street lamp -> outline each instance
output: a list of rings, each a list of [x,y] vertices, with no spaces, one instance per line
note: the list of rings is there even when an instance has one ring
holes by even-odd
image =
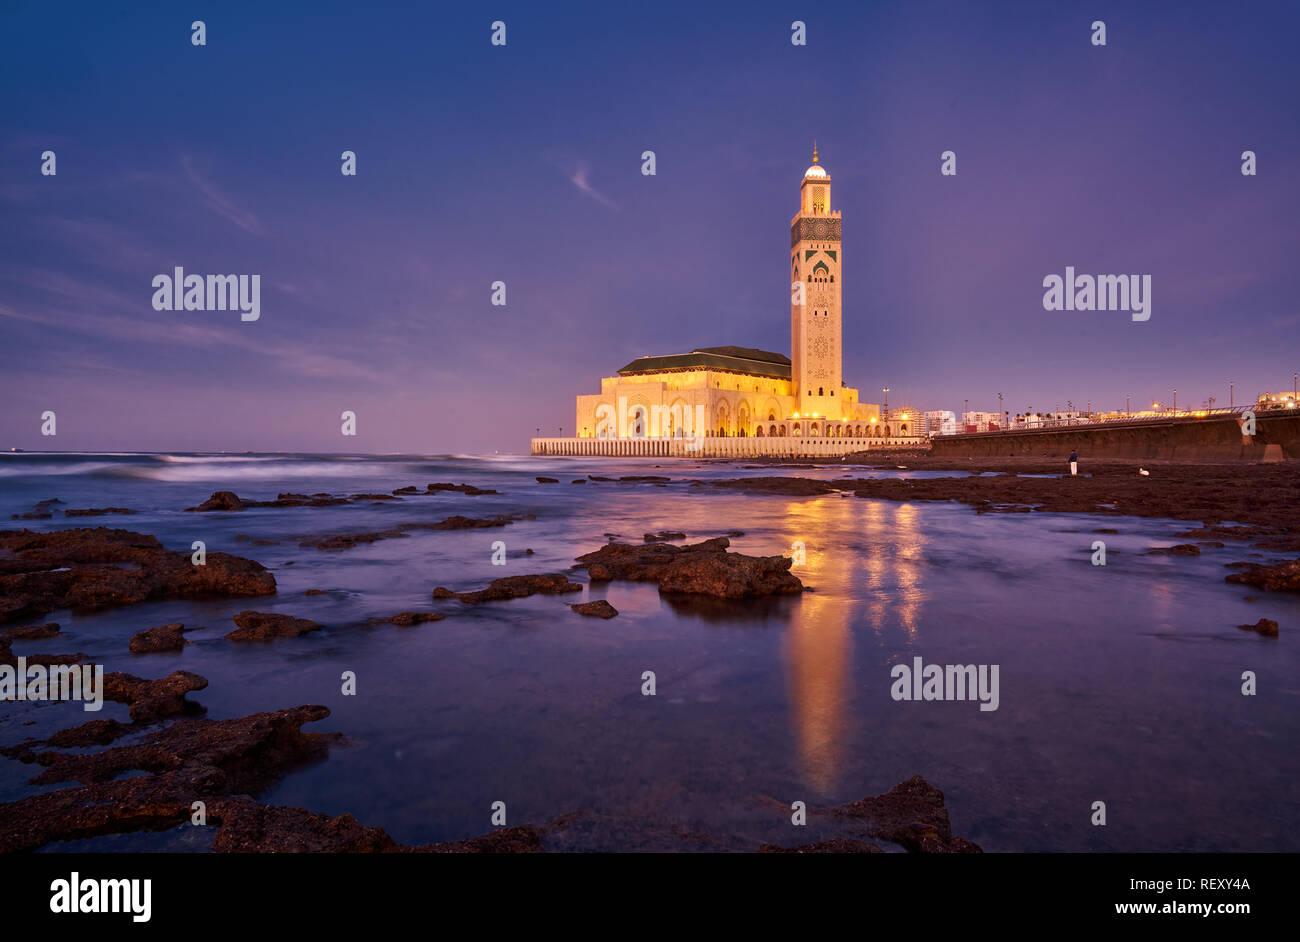
[[[882,391],[884,394],[884,419],[887,423],[889,417],[888,402],[888,398],[889,387],[883,387]]]
[[[1234,383],[1230,381],[1230,408],[1235,408]]]

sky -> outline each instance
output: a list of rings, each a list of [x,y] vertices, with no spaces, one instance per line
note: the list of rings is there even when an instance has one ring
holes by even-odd
[[[1225,405],[1291,386],[1300,358],[1295,276],[1300,250],[1300,3],[1249,3],[583,3],[50,3],[17,1],[0,8],[0,447],[50,450],[526,453],[531,435],[573,433],[574,399],[634,357],[733,344],[789,353],[788,231],[815,137],[843,220],[843,374],[864,401],[931,409],[1020,411],[1165,403]],[[1090,274],[1141,273],[1152,277],[1151,320],[1136,323],[1123,311],[1044,311],[1044,277],[1071,267]],[[261,275],[261,318],[249,323],[232,311],[154,311],[152,279],[179,266],[188,273]],[[204,19],[207,45],[191,45],[192,20]],[[342,411],[356,413],[356,437],[341,436]],[[956,153],[956,176],[940,174],[942,151]],[[57,413],[56,437],[40,435],[45,411]],[[1242,151],[1256,152],[1257,175],[1242,175]],[[340,173],[342,151],[356,153],[356,176]],[[806,46],[791,44],[793,20],[806,23]],[[1092,45],[1093,20],[1106,22],[1106,46]],[[506,23],[506,45],[491,45],[493,20]],[[495,281],[506,282],[506,306],[490,303]],[[655,151],[656,175],[642,175],[643,151]],[[57,174],[41,174],[44,151],[55,151]]]

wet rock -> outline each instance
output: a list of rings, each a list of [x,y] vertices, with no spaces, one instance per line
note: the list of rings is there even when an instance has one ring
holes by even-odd
[[[443,620],[446,616],[441,613],[404,611],[392,616],[372,619],[366,624],[391,624],[402,627],[409,627],[419,624]]]
[[[275,577],[256,561],[224,553],[207,553],[206,565],[194,566],[188,553],[165,550],[156,538],[136,532],[98,527],[36,533],[28,530],[0,531],[0,622],[65,608],[97,609],[151,600],[211,595],[255,596],[275,593]]]
[[[406,523],[385,530],[338,534],[321,537],[304,537],[298,544],[303,547],[312,547],[324,551],[339,551],[383,540],[409,537],[411,531],[421,530],[434,531],[502,527],[521,519],[533,519],[534,515],[516,515],[509,516],[499,515],[489,518],[471,518],[460,515],[454,515],[436,523]]]
[[[208,822],[220,826],[211,850],[218,853],[392,853],[401,847],[382,828],[362,826],[352,815],[346,814],[334,817],[313,813],[301,808],[266,806],[244,796],[217,800],[208,809]]]
[[[851,821],[854,826],[862,829],[866,835],[893,842],[914,853],[983,853],[979,846],[960,837],[953,837],[943,793],[920,776],[915,776],[881,795],[868,797],[820,812]]]
[[[34,506],[32,511],[24,513],[12,514],[10,519],[51,519],[56,505],[64,503],[57,498],[55,499],[48,499],[37,502]]]
[[[699,594],[735,599],[754,596],[796,594],[803,591],[803,584],[789,570],[792,561],[784,556],[753,557],[727,551],[729,539],[721,537],[682,547],[666,543],[635,544],[609,543],[592,553],[578,557],[578,568],[586,568],[593,583],[617,579],[658,583],[661,592]]]
[[[1197,543],[1198,546],[1204,548],[1225,548],[1226,544],[1219,541],[1202,541]]]
[[[1144,555],[1188,556],[1196,556],[1200,555],[1200,548],[1194,544],[1179,544],[1168,547],[1159,547],[1148,550]]]
[[[36,760],[46,767],[38,783],[74,781],[86,784],[42,793],[0,805],[0,854],[33,850],[55,840],[71,840],[105,834],[161,829],[190,821],[192,801],[203,800],[210,805],[225,796],[253,794],[277,782],[289,768],[323,758],[333,736],[301,733],[300,726],[329,716],[327,707],[311,705],[228,720],[180,719],[157,731],[146,741],[88,754],[42,753]],[[123,774],[139,770],[154,774],[119,778]]]
[[[239,642],[254,641],[267,641],[279,638],[295,637],[320,629],[320,625],[312,620],[276,613],[263,613],[252,611],[243,611],[232,617],[238,628],[225,635],[226,639]]]
[[[526,548],[525,551],[525,555],[529,556],[534,555],[534,550],[530,548]]]
[[[868,853],[885,853],[881,848],[868,842],[851,839],[837,838],[788,848],[766,843],[759,846],[757,853],[764,853],[804,854],[809,853],[821,854]]]
[[[1269,591],[1292,592],[1300,592],[1300,560],[1294,560],[1275,565],[1267,565],[1248,563],[1233,564],[1242,567],[1244,571],[1227,575],[1225,582],[1252,585]]]
[[[186,508],[187,511],[196,512],[223,511],[240,511],[244,509],[244,504],[233,491],[216,491],[207,500],[194,507]]]
[[[531,826],[503,828],[474,839],[419,846],[400,845],[381,828],[364,826],[351,815],[330,816],[311,812],[301,808],[263,805],[243,795],[217,800],[208,809],[208,823],[220,826],[211,850],[220,853],[542,853],[541,830]]]
[[[431,483],[427,485],[427,493],[433,493],[444,491],[453,491],[463,493],[471,496],[490,495],[500,493],[493,489],[484,489],[464,483],[459,484],[445,483]]]
[[[177,622],[156,627],[138,633],[130,639],[129,648],[132,653],[150,653],[173,652],[182,650],[187,643],[184,637],[184,624]]]
[[[313,588],[311,589],[305,590],[304,594],[309,596],[324,595],[328,594],[327,590]]]
[[[510,854],[543,852],[542,840],[542,830],[530,825],[511,827],[503,827],[479,837],[461,841],[444,842],[413,849],[436,853]]]
[[[666,476],[646,475],[627,475],[618,477],[619,482],[629,482],[633,483],[650,482],[670,482],[671,478]]]
[[[535,594],[560,594],[582,590],[583,584],[572,582],[564,574],[542,574],[511,576],[493,580],[485,589],[468,592],[455,592],[444,587],[435,588],[432,595],[436,599],[446,599],[455,598],[466,604],[478,604],[483,602],[526,597]]]
[[[54,748],[81,748],[93,746],[108,745],[136,729],[132,726],[112,719],[90,721],[55,733],[44,744]]]
[[[748,493],[793,496],[815,496],[832,493],[839,489],[832,482],[798,477],[754,477],[750,478],[694,483],[699,486],[740,490]]]
[[[617,615],[618,611],[607,600],[602,599],[569,605],[574,611],[581,615],[608,619]]]
[[[399,495],[414,494],[418,493],[418,487],[411,485],[394,489],[392,493],[394,496]]]
[[[539,483],[559,483],[558,479],[549,477],[541,476],[537,476],[536,479]]]
[[[574,479],[570,482],[573,484],[585,484],[588,482],[583,477],[578,479]]]
[[[122,672],[113,672],[103,675],[103,694],[105,699],[128,704],[130,718],[137,722],[146,722],[165,717],[179,714],[195,706],[184,699],[188,692],[206,688],[208,683],[206,678],[188,671],[178,670],[158,680],[148,680]]]
[[[0,630],[0,641],[9,642],[16,640],[31,640],[46,639],[56,636],[60,633],[60,627],[58,623],[45,623],[47,624],[16,627]]]
[[[35,749],[40,746],[63,749],[108,745],[131,732],[137,731],[140,727],[121,723],[113,718],[90,721],[55,733],[46,740],[31,740],[17,745],[0,748],[0,755],[29,764],[40,760],[40,755]]]
[[[364,493],[351,495],[351,501],[376,501],[380,502],[387,501],[396,501],[401,499],[393,494],[383,494],[379,493],[375,494]],[[313,502],[321,500],[324,498],[313,498]],[[312,505],[320,506],[314,502]]]
[[[685,532],[674,531],[662,531],[658,533],[645,533],[643,537],[645,543],[672,541],[677,540],[684,540],[686,536]]]
[[[1262,636],[1269,637],[1277,637],[1279,634],[1279,626],[1277,622],[1273,620],[1265,618],[1260,618],[1254,625],[1242,624],[1237,627],[1242,630],[1254,631]]]
[[[69,509],[64,511],[65,517],[97,516],[113,514],[126,515],[131,515],[138,512],[127,508],[109,507],[104,508]]]
[[[54,654],[37,653],[21,655],[28,666],[42,665],[47,667],[62,665],[77,664],[85,662],[87,656],[81,653],[67,654]],[[19,659],[12,652],[10,639],[0,639],[0,664],[16,667]]]

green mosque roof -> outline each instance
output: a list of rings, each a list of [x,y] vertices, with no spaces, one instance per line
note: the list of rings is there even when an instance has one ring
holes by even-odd
[[[618,370],[619,375],[699,369],[721,370],[782,379],[791,379],[791,360],[782,354],[751,348],[735,346],[721,346],[696,349],[687,354],[639,357]]]

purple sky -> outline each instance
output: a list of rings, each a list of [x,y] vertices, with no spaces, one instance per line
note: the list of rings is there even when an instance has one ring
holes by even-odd
[[[172,5],[22,5],[1,10],[0,139],[0,446],[60,450],[523,452],[535,428],[572,433],[573,398],[635,356],[734,343],[788,353],[788,227],[815,135],[844,220],[844,377],[872,402],[888,384],[892,406],[996,409],[1000,391],[1010,411],[1165,402],[1226,404],[1233,379],[1239,404],[1263,391],[1289,387],[1300,364],[1300,313],[1294,301],[1300,203],[1300,8],[1293,4],[1042,4],[654,4],[649,7],[507,4],[491,9],[325,3],[306,14],[260,2],[182,13]],[[1070,265],[1082,272],[1151,274],[1154,312],[1145,324],[1118,312],[1045,312],[1041,279]],[[180,265],[190,273],[262,275],[262,319],[244,324],[234,312],[154,312],[151,279]],[[205,15],[209,45],[191,47],[189,21]],[[340,436],[339,412],[358,413],[358,437]],[[488,44],[490,22],[507,21],[507,47]],[[58,437],[40,436],[40,413],[57,411]],[[358,176],[339,175],[342,150],[358,153]],[[789,44],[794,18],[807,21],[808,47]],[[940,176],[940,152],[957,152],[958,176]],[[57,177],[40,175],[41,151],[57,152]],[[508,307],[490,305],[490,284],[508,283]],[[1108,45],[1090,45],[1092,20],[1106,20]],[[1258,176],[1240,174],[1244,149],[1258,153]],[[640,175],[643,150],[657,151],[657,176]]]

